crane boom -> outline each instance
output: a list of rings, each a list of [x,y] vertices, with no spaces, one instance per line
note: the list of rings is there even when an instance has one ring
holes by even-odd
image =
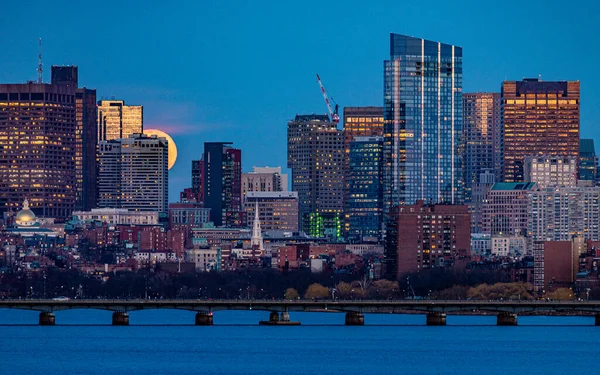
[[[326,90],[321,80],[319,75],[317,73],[317,77],[320,88],[331,118],[331,119],[334,123],[338,123],[340,119],[338,113],[338,106],[339,105],[335,104],[335,110],[333,110]]]

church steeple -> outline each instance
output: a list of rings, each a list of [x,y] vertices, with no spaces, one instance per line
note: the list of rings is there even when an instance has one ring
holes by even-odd
[[[251,245],[254,246],[252,247],[257,246],[261,253],[264,251],[262,234],[259,216],[258,201],[258,199],[255,203],[255,215],[253,225],[253,229],[251,241]]]

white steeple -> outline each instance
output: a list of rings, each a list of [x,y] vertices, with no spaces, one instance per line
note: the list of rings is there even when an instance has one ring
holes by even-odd
[[[251,245],[254,246],[258,246],[260,251],[262,252],[264,251],[262,234],[259,216],[258,201],[258,199],[255,204],[255,215],[253,225],[253,231],[251,241]]]

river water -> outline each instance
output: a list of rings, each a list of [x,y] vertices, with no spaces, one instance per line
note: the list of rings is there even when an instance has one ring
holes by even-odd
[[[0,374],[160,374],[483,374],[576,374],[594,371],[600,351],[600,327],[594,327],[593,317],[519,317],[519,327],[497,327],[495,316],[448,316],[446,327],[426,327],[424,315],[365,315],[365,327],[344,326],[344,315],[333,313],[291,313],[291,319],[302,321],[302,326],[258,327],[257,322],[268,318],[268,312],[252,311],[223,311],[214,313],[214,327],[194,327],[194,313],[185,311],[147,310],[130,313],[130,327],[112,327],[110,312],[93,310],[70,310],[56,313],[56,327],[37,326],[38,312],[0,309]]]

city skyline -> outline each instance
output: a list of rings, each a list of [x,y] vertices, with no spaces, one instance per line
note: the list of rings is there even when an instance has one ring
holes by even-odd
[[[522,23],[518,30],[501,26],[512,7],[496,12],[481,4],[471,6],[468,20],[449,5],[430,19],[398,19],[395,15],[401,7],[404,14],[418,13],[417,5],[387,6],[380,4],[369,5],[371,17],[363,17],[364,9],[357,3],[337,10],[339,17],[333,17],[330,32],[322,33],[310,6],[245,4],[239,2],[236,6],[188,4],[190,16],[168,17],[180,9],[148,5],[143,12],[133,3],[123,6],[120,13],[111,16],[113,26],[97,35],[70,33],[84,23],[106,19],[105,9],[97,8],[86,20],[68,16],[84,12],[90,15],[88,6],[80,4],[60,11],[65,20],[56,26],[57,9],[41,3],[27,10],[7,8],[16,15],[1,26],[0,30],[15,30],[26,19],[36,18],[36,23],[7,41],[5,49],[12,58],[0,61],[0,78],[1,82],[22,83],[36,78],[38,37],[44,38],[44,82],[50,82],[50,65],[78,65],[80,86],[97,89],[98,100],[114,97],[135,105],[144,105],[145,126],[160,129],[170,134],[181,150],[179,159],[170,174],[170,201],[177,201],[177,194],[189,184],[189,164],[200,157],[199,145],[209,141],[231,141],[244,151],[244,172],[258,165],[285,166],[286,123],[297,114],[324,114],[326,110],[313,73],[320,73],[330,93],[341,106],[381,106],[383,102],[383,60],[388,58],[388,33],[406,34],[460,46],[465,50],[463,92],[500,91],[501,81],[541,76],[545,80],[578,80],[582,81],[581,136],[599,141],[593,132],[593,125],[600,116],[600,110],[591,104],[600,100],[600,83],[593,70],[594,53],[577,56],[552,48],[555,44],[569,44],[573,50],[581,50],[589,43],[597,28],[590,15],[598,13],[595,4],[584,10],[559,7],[559,2],[529,3],[520,5],[521,12],[546,19],[544,23]],[[127,40],[122,46],[115,45],[112,53],[99,53],[101,43],[117,37]],[[328,53],[304,57],[300,65],[295,58],[296,50],[321,49]],[[140,32],[138,25],[156,19],[157,30],[172,30]],[[577,31],[568,35],[551,26],[559,23]],[[236,59],[226,59],[231,45],[237,46]],[[520,36],[528,32],[539,36],[534,43]],[[257,145],[270,146],[271,154],[264,154]],[[238,68],[237,58],[245,60],[244,69]],[[258,21],[246,14],[262,15]],[[282,49],[283,41],[293,41]],[[267,16],[272,23],[261,22]],[[251,127],[260,131],[246,132]]]

